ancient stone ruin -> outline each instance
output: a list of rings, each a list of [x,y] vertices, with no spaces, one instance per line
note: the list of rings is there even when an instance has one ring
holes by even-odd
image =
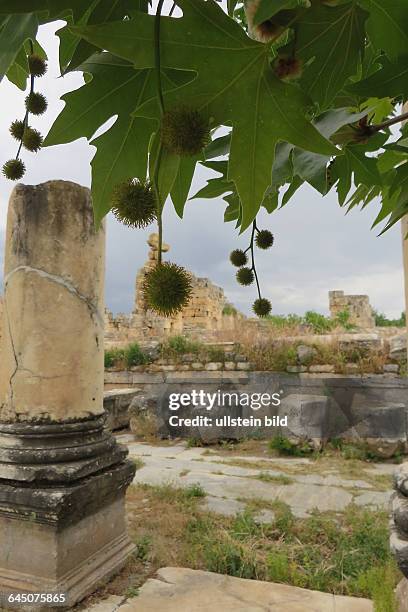
[[[343,291],[336,290],[329,292],[329,302],[330,314],[332,318],[336,318],[341,312],[347,311],[349,314],[349,323],[359,328],[371,328],[375,327],[375,317],[367,295],[345,295]]]
[[[179,313],[171,317],[163,317],[148,309],[144,299],[142,287],[146,273],[157,263],[158,255],[158,234],[151,234],[147,242],[150,248],[147,261],[137,273],[135,287],[135,299],[133,312],[129,315],[120,315],[115,317],[106,309],[105,316],[105,336],[106,344],[124,344],[134,341],[160,340],[169,336],[183,334],[206,340],[213,340],[219,332],[235,329],[237,322],[244,317],[228,304],[222,289],[214,285],[209,279],[196,277],[192,273],[193,285],[192,297],[188,305]],[[168,244],[163,244],[163,251],[168,252],[170,248]]]
[[[105,233],[103,228],[95,233],[89,189],[69,182],[53,181],[37,186],[17,185],[12,194],[8,211],[4,278],[3,331],[0,361],[0,591],[66,593],[66,605],[71,606],[119,569],[133,549],[126,532],[124,502],[125,492],[134,475],[134,465],[126,459],[127,452],[104,427],[103,392],[103,308]]]

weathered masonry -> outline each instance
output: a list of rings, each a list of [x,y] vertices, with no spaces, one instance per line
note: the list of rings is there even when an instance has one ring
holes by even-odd
[[[67,605],[71,606],[121,567],[133,549],[126,532],[124,502],[124,493],[134,474],[134,467],[126,458],[127,453],[104,428],[103,397],[104,228],[95,233],[89,190],[69,182],[54,181],[36,186],[16,185],[10,200],[7,224],[4,282],[3,327],[0,361],[0,591],[67,593]]]

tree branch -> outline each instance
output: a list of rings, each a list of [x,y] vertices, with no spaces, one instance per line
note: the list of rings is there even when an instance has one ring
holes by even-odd
[[[405,113],[387,120],[379,124],[369,126],[370,131],[373,132],[377,132],[382,130],[395,124],[408,120],[408,112],[405,112]]]

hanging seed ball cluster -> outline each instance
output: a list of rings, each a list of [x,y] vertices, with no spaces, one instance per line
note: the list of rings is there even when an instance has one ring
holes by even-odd
[[[30,114],[37,116],[42,114],[47,110],[48,104],[44,95],[38,92],[30,91],[25,100],[26,114],[24,120],[16,120],[12,122],[9,130],[12,137],[19,142],[19,150],[15,159],[10,159],[3,165],[2,170],[3,175],[10,180],[14,181],[19,180],[24,176],[26,168],[24,162],[19,157],[19,153],[22,146],[28,151],[36,153],[41,149],[43,142],[43,138],[40,132],[28,125],[28,118]],[[32,79],[42,77],[46,73],[47,65],[44,59],[37,54],[32,53],[27,58],[30,74]]]
[[[253,249],[253,245],[251,240],[251,244],[246,251],[239,249],[233,250],[230,254],[230,261],[233,266],[239,268],[236,274],[236,279],[238,283],[244,286],[248,286],[254,283],[255,279],[255,269],[254,264],[251,268],[247,266],[248,262],[248,257],[247,252]],[[272,247],[274,243],[274,236],[269,230],[265,229],[259,230],[256,227],[256,235],[254,240],[255,244],[259,249],[266,250]],[[253,312],[260,317],[264,317],[270,314],[272,308],[271,303],[268,299],[260,297],[252,304]]]

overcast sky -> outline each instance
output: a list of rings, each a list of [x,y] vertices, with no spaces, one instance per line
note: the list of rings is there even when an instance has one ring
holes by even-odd
[[[310,309],[328,313],[328,290],[342,289],[349,293],[368,293],[373,307],[391,316],[399,316],[403,308],[403,283],[400,230],[398,226],[379,238],[370,228],[378,207],[372,204],[363,212],[356,210],[346,216],[332,195],[323,198],[309,186],[301,188],[286,207],[270,216],[261,213],[258,225],[272,230],[275,235],[275,245],[270,251],[257,253],[258,268],[265,296],[272,300],[274,314],[295,312],[301,314]],[[223,224],[224,203],[220,200],[194,200],[187,204],[185,218],[181,222],[174,212],[170,200],[165,207],[164,238],[172,247],[168,258],[188,268],[199,276],[205,276],[224,288],[227,298],[247,314],[255,297],[255,288],[242,288],[234,280],[234,270],[228,260],[229,252],[236,247],[246,247],[249,235],[238,237],[232,224]],[[107,242],[106,305],[115,312],[130,312],[134,301],[134,284],[136,272],[147,258],[146,236],[156,229],[152,226],[145,231],[129,230],[119,224],[110,216],[108,220]],[[84,138],[73,143],[44,149],[38,154],[23,153],[27,171],[23,181],[30,185],[53,179],[64,179],[90,186],[90,163],[94,150]],[[58,28],[54,25],[41,28],[40,39],[50,58],[50,70],[38,85],[48,98],[49,108],[45,116],[33,120],[31,124],[45,134],[64,104],[59,99],[62,93],[80,86],[83,81],[79,72],[58,79],[57,62],[58,38],[52,34]],[[24,115],[24,94],[4,79],[0,86],[0,164],[15,155],[16,147],[8,132],[11,121]],[[2,278],[5,222],[8,198],[13,185],[0,176],[0,283]],[[191,193],[197,191],[213,173],[200,168],[196,173]]]

